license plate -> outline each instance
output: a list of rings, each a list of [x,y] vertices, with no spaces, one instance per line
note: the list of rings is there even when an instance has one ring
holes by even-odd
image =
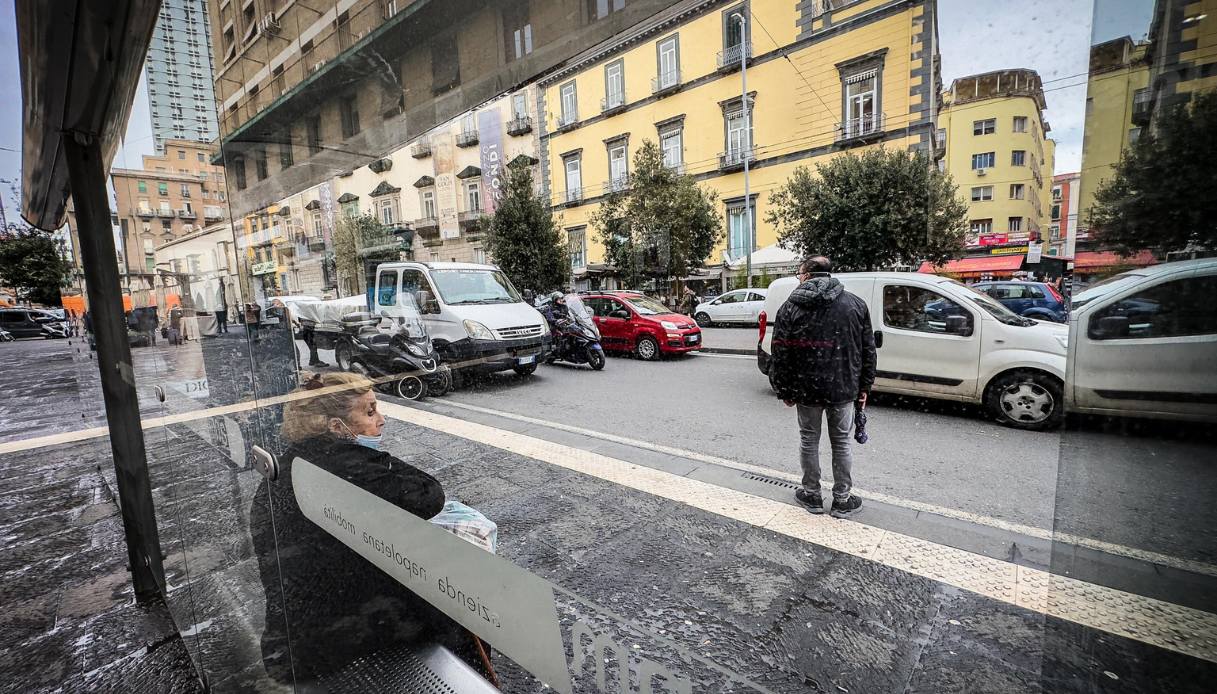
[[[701,340],[699,335],[690,335],[692,336],[688,336],[687,341],[690,343],[697,343]]]
[[[518,357],[518,365],[525,365],[534,363],[536,359],[535,355],[530,356]]]

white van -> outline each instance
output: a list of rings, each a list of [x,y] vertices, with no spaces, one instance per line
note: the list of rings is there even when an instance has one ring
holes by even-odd
[[[454,369],[469,369],[494,372],[511,369],[522,375],[532,374],[550,351],[552,340],[546,320],[536,309],[526,303],[502,271],[493,265],[437,262],[396,262],[380,264],[377,269],[374,312],[392,314],[395,307],[405,307],[409,301],[421,313],[428,332],[443,361]]]
[[[1217,422],[1217,259],[1211,258],[1161,264],[1120,274],[1088,288],[1073,298],[1069,327],[1071,347],[1067,371],[1065,396],[1070,412]]]
[[[999,422],[1012,427],[1039,430],[1058,426],[1064,415],[1063,389],[1068,333],[1067,326],[1018,316],[987,295],[951,279],[930,274],[883,272],[834,274],[844,287],[867,302],[878,349],[876,391],[978,403],[983,404]],[[770,285],[761,327],[757,366],[767,375],[773,332],[766,328],[798,283],[796,278],[781,278]]]

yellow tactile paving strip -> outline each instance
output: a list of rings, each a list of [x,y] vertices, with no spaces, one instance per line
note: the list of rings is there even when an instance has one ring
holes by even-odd
[[[565,468],[875,562],[1026,609],[1205,660],[1217,662],[1217,615],[1064,577],[851,521],[811,515],[798,507],[534,437],[390,403],[381,403],[380,410],[387,416]]]

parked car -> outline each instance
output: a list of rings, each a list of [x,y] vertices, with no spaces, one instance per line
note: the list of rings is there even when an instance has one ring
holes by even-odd
[[[1053,285],[1042,282],[1011,281],[984,282],[973,285],[975,289],[985,292],[1018,315],[1031,318],[1062,323],[1067,321],[1068,314],[1064,298]]]
[[[453,368],[489,372],[512,370],[521,375],[533,374],[553,346],[547,321],[534,307],[525,302],[505,274],[497,266],[468,263],[434,262],[393,262],[378,265],[372,310],[377,313],[393,313],[405,307],[420,312],[428,332],[443,361]]]
[[[14,308],[2,308],[0,312],[0,328],[10,333],[15,338],[42,337],[67,337],[67,323],[49,312],[38,309]]]
[[[614,291],[581,293],[582,300],[593,313],[593,318],[601,334],[601,343],[606,351],[632,352],[642,360],[655,360],[666,354],[680,354],[701,349],[702,341],[701,329],[689,317],[675,313],[661,303],[638,292]]]
[[[767,288],[753,288],[729,291],[709,301],[698,304],[694,312],[694,316],[698,324],[704,327],[708,327],[718,324],[745,324],[754,325],[758,323],[759,316],[765,305],[765,298],[768,292]]]
[[[1122,273],[1099,283],[1074,296],[1069,324],[1070,346],[1065,391],[1068,409],[1080,413],[1217,422],[1217,283],[1217,257],[1162,264]]]
[[[883,272],[835,274],[847,289],[868,303],[878,354],[876,391],[977,403],[982,405],[1000,422],[1011,427],[1040,430],[1058,426],[1064,415],[1063,389],[1068,333],[1067,326],[1020,317],[987,295],[951,279],[928,274]],[[796,278],[783,278],[771,283],[760,323],[757,366],[767,375],[772,342],[768,323],[798,284]]]

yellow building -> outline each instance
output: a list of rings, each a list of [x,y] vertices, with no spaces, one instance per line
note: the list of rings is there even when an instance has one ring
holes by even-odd
[[[631,157],[645,139],[659,143],[667,164],[695,177],[701,186],[716,192],[726,232],[726,242],[705,261],[713,267],[776,243],[776,230],[764,221],[772,192],[787,181],[797,166],[809,166],[859,147],[935,148],[937,95],[940,90],[935,1],[870,0],[831,3],[752,0],[748,3],[702,0],[684,0],[608,42],[593,47],[540,81],[545,112],[541,144],[542,173],[569,236],[576,287],[598,284],[597,272],[604,270],[604,251],[588,221],[603,194],[629,184]],[[742,168],[749,161],[752,229],[748,229]],[[749,124],[745,122],[739,61],[746,56]]]
[[[1079,189],[1077,241],[1089,240],[1089,211],[1094,201],[1095,192],[1103,181],[1109,178],[1120,158],[1121,152],[1139,137],[1142,126],[1148,124],[1151,108],[1148,86],[1150,79],[1149,63],[1146,58],[1148,43],[1135,43],[1127,36],[1091,46],[1083,147],[1083,167]]]
[[[1009,69],[956,79],[944,97],[939,122],[946,145],[945,166],[969,204],[969,247],[1026,246],[1031,241],[1047,237],[1055,150],[1055,142],[1047,137],[1050,127],[1043,114],[1046,105],[1041,80],[1036,72],[1025,69]]]

